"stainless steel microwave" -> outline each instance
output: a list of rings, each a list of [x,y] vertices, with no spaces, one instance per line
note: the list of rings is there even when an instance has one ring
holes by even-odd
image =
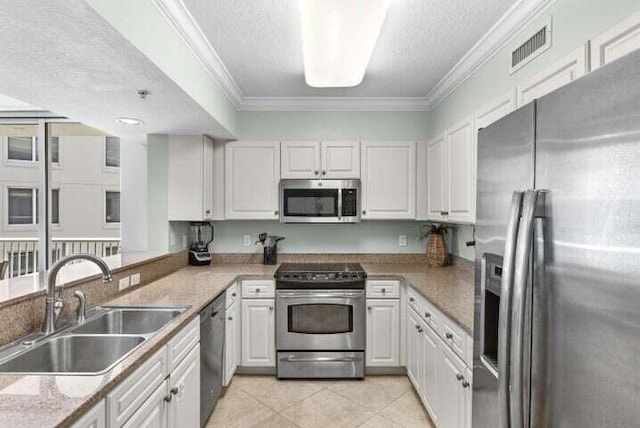
[[[356,223],[360,221],[360,180],[319,180],[287,179],[280,181],[280,222],[285,223]]]

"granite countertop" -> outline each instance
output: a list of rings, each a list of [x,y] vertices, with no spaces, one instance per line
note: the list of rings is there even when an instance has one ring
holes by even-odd
[[[198,314],[200,310],[215,298],[239,277],[264,276],[273,276],[277,266],[265,266],[257,264],[214,264],[208,267],[187,267],[145,286],[105,303],[111,305],[191,305],[190,309],[165,326],[142,346],[107,373],[94,376],[10,375],[0,375],[0,426],[15,427],[34,427],[69,426],[156,351],[167,342],[169,338]],[[436,269],[416,264],[386,264],[362,263],[370,278],[385,276],[403,277],[408,283],[459,324],[468,332],[472,331],[473,315],[473,269],[459,266]]]

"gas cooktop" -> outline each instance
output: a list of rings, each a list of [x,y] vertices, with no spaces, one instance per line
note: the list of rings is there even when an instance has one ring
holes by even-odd
[[[359,263],[284,263],[279,268],[274,275],[277,280],[276,288],[293,288],[291,283],[305,284],[308,285],[313,284],[330,283],[334,285],[358,282],[363,284],[359,288],[364,288],[363,282],[366,277],[366,273]]]

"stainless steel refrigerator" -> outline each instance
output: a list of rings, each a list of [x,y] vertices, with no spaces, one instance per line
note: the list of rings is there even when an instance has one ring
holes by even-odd
[[[640,427],[640,52],[636,52],[600,69],[516,111],[479,132],[473,388],[473,428],[520,427]]]

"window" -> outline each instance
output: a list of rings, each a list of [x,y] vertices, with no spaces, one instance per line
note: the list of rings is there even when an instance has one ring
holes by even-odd
[[[120,139],[116,137],[108,136],[105,139],[105,167],[120,167]]]
[[[10,160],[25,161],[32,162],[37,161],[36,137],[25,137],[9,136],[7,142],[7,148],[8,146],[7,157]]]
[[[120,191],[105,191],[105,220],[107,224],[120,223]]]
[[[58,136],[54,136],[50,138],[51,156],[51,162],[57,164],[59,163],[59,138]]]
[[[8,225],[33,225],[38,224],[39,220],[38,215],[38,189],[30,188],[8,188]],[[51,224],[60,225],[59,206],[59,189],[52,189],[52,209]]]

